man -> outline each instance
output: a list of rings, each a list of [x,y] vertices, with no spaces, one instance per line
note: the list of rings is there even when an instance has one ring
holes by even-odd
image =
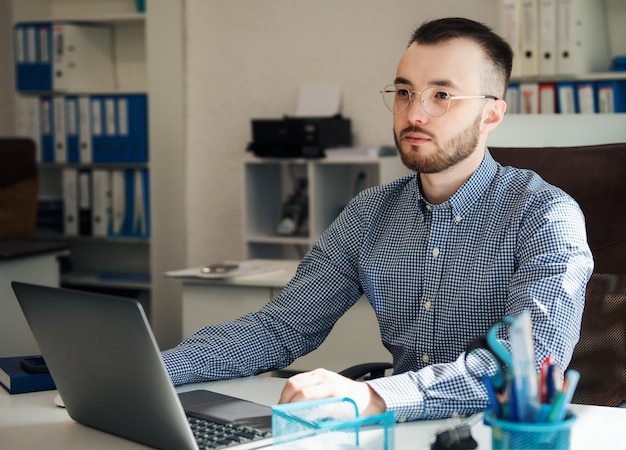
[[[323,369],[296,375],[287,381],[279,402],[289,402],[339,395],[354,398],[362,414],[374,414],[391,409],[399,420],[450,417],[453,413],[468,414],[485,408],[488,398],[482,383],[467,372],[462,355],[467,345],[505,315],[516,316],[526,309],[530,312],[537,362],[550,354],[561,368],[566,368],[578,339],[586,285],[594,265],[586,240],[584,216],[572,198],[528,171],[501,167],[486,150],[487,135],[502,121],[507,106],[503,100],[509,80],[513,56],[510,47],[486,26],[466,19],[450,18],[427,22],[417,29],[398,65],[395,82],[383,90],[384,102],[393,113],[395,141],[404,164],[417,173],[386,185],[369,189],[355,196],[302,261],[292,281],[262,310],[228,323],[202,329],[162,355],[173,382],[177,384],[251,375],[288,366],[293,360],[319,347],[338,319],[365,293],[376,314],[383,343],[393,356],[394,375],[365,382],[354,381]]]

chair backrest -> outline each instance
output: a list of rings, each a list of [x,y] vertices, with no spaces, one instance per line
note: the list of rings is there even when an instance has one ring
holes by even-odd
[[[594,273],[587,287],[580,339],[575,349],[569,368],[578,370],[582,375],[573,402],[580,403],[614,406],[626,401],[626,143],[591,146],[567,147],[516,148],[489,147],[491,154],[500,164],[533,170],[548,182],[561,188],[578,202],[586,217],[588,241],[594,257]]]
[[[35,144],[31,139],[21,138],[0,138],[0,241],[34,238],[35,233],[38,195],[38,185]]]

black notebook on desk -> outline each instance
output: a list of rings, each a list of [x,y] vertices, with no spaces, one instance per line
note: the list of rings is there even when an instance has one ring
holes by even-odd
[[[49,372],[34,373],[25,370],[21,363],[26,357],[19,356],[17,357],[8,357],[0,358],[0,384],[11,394],[15,394],[47,390],[53,390],[56,388],[53,380]]]

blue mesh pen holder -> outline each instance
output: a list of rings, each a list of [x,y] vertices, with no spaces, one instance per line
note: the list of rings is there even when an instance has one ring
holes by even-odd
[[[570,448],[570,440],[571,428],[577,418],[569,411],[564,421],[552,422],[518,422],[505,420],[495,417],[492,411],[486,410],[484,414],[484,423],[492,428],[492,448],[496,450],[531,449],[535,450],[550,449],[566,450]]]
[[[393,450],[394,444],[395,416],[393,412],[386,412],[378,415],[366,417],[360,417],[355,402],[348,398],[333,397],[325,399],[284,404],[274,406],[272,416],[272,435],[275,443],[279,448],[300,449],[346,449]]]

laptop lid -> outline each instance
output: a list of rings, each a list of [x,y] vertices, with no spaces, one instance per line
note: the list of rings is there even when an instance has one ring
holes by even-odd
[[[155,447],[165,449],[198,449],[179,398],[167,373],[157,344],[143,309],[137,300],[113,296],[16,282],[12,282],[13,289],[58,389],[70,417],[76,422]],[[218,394],[208,396],[204,390],[185,394],[185,402],[201,414],[220,416],[220,407],[207,407],[206,403],[195,396],[203,396],[205,400],[228,406],[223,421],[231,421],[239,417],[254,417],[270,424],[272,408]]]

